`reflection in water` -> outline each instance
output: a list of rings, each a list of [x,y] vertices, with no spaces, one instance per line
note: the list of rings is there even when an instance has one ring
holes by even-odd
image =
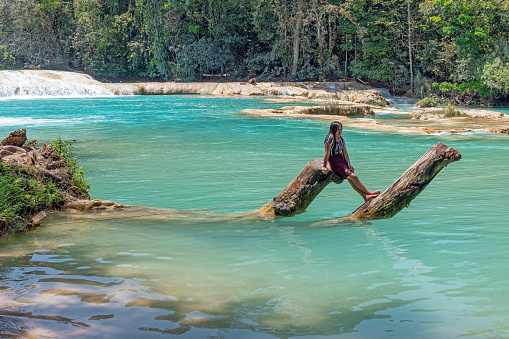
[[[374,314],[388,307],[386,302],[371,302],[363,296],[353,296],[343,291],[350,290],[352,281],[361,282],[350,275],[338,274],[342,265],[329,255],[304,233],[292,226],[263,221],[257,223],[247,222],[240,228],[238,222],[228,225],[223,221],[185,227],[169,221],[165,224],[139,221],[94,222],[88,229],[64,222],[70,217],[58,218],[52,218],[59,230],[55,238],[50,226],[38,230],[26,245],[23,254],[15,251],[18,256],[2,255],[11,268],[2,283],[7,289],[6,304],[9,310],[3,315],[14,315],[34,321],[49,320],[57,321],[62,325],[73,324],[73,331],[59,328],[58,332],[86,336],[97,332],[96,322],[101,322],[101,331],[115,328],[115,336],[140,331],[179,334],[206,329],[235,329],[275,335],[281,337],[316,333],[331,334],[352,332],[360,320],[389,317]],[[119,330],[119,323],[125,317],[136,319]],[[37,314],[22,311],[26,302]],[[155,244],[161,236],[166,246]],[[6,247],[18,248],[12,243]],[[372,284],[364,282],[367,288]]]
[[[449,293],[465,288],[466,283],[460,279],[444,282],[431,276],[433,269],[425,265],[422,257],[412,259],[408,252],[408,244],[400,243],[373,226],[316,228],[293,222],[279,221],[260,221],[228,222],[218,216],[209,223],[193,223],[187,225],[169,220],[120,220],[103,213],[87,215],[53,215],[50,220],[55,225],[48,225],[18,239],[11,239],[2,255],[4,265],[0,282],[4,309],[0,315],[24,320],[29,335],[40,333],[87,337],[103,333],[116,337],[131,336],[136,332],[141,337],[159,333],[198,336],[214,335],[220,331],[252,336],[268,335],[282,338],[311,334],[332,335],[355,333],[367,322],[371,324],[367,332],[375,329],[373,322],[384,332],[402,331],[397,322],[409,322],[422,325],[442,323],[442,316],[449,312],[449,306],[436,307],[436,302],[442,300],[463,310],[476,311],[473,298],[460,298]],[[388,272],[401,272],[394,276]]]

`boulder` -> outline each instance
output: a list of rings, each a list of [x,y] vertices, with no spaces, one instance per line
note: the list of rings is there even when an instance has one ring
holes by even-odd
[[[11,132],[9,136],[4,139],[0,144],[2,146],[6,146],[10,145],[20,147],[25,143],[27,139],[26,134],[26,129],[19,129],[16,131]]]
[[[378,90],[371,89],[369,90],[356,90],[340,91],[336,92],[337,97],[339,100],[343,100],[358,103],[373,104],[381,106],[389,106],[390,104],[383,96]]]
[[[40,149],[36,149],[27,147],[25,148],[14,146],[0,146],[0,160],[8,165],[21,167],[27,169],[35,169],[39,172],[58,181],[68,181],[72,176],[72,169],[68,167],[64,159],[57,155],[49,144],[44,144]]]

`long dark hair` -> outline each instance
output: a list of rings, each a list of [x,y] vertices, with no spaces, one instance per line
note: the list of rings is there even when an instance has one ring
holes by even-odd
[[[329,134],[333,133],[331,134],[334,136],[334,140],[337,141],[335,135],[335,134],[339,127],[343,126],[342,125],[339,121],[333,121],[330,126]]]

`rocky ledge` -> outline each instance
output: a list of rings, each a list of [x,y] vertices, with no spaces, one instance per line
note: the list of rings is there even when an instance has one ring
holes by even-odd
[[[50,183],[57,187],[64,202],[55,209],[71,210],[75,211],[84,210],[101,210],[108,209],[110,210],[128,207],[109,201],[94,200],[90,197],[87,192],[78,189],[73,181],[73,168],[69,166],[66,160],[57,154],[55,152],[50,144],[43,144],[41,148],[36,148],[37,141],[34,140],[27,144],[26,129],[21,129],[12,132],[0,144],[0,163],[4,164],[4,172],[7,168],[7,173],[15,178],[23,177],[23,181],[30,179],[35,179],[39,186],[46,185]],[[28,212],[32,218],[27,223],[25,230],[30,229],[39,225],[45,217],[47,211],[41,210],[32,210]],[[8,232],[0,230],[0,235],[7,235]],[[30,185],[25,185],[27,190]]]
[[[275,96],[296,97],[308,99],[326,99],[347,101],[351,103],[373,104],[385,106],[390,104],[382,95],[379,91],[354,82],[331,83],[307,82],[283,83],[249,81],[251,82],[207,83],[209,82],[197,83],[183,83],[171,82],[157,83],[103,84],[101,85],[118,95],[128,93],[144,95],[185,94],[235,95],[256,96]]]
[[[186,94],[233,96],[233,95],[252,96],[283,96],[287,98],[344,100],[353,103],[373,104],[382,106],[390,104],[383,96],[381,92],[361,83],[352,81],[336,82],[257,82],[255,78],[245,82],[195,82],[191,83],[175,82],[108,83],[97,81],[88,75],[74,72],[43,70],[21,70],[19,71],[0,71],[0,78],[4,78],[5,84],[4,88],[0,88],[0,97],[34,96],[101,95],[153,95]]]
[[[287,106],[277,109],[248,109],[242,110],[243,113],[260,116],[273,116],[292,118],[312,118],[329,121],[337,120],[341,122],[348,128],[399,133],[431,134],[448,133],[488,133],[509,134],[509,115],[497,111],[485,109],[455,109],[453,116],[446,113],[443,108],[431,108],[421,109],[412,113],[404,113],[412,118],[392,119],[372,119],[371,115],[379,111],[384,113],[388,112],[385,108],[362,104],[356,104],[338,100],[320,100],[306,101],[295,98],[292,102],[297,103],[310,102],[321,105],[315,107],[297,106]],[[289,102],[285,99],[270,99],[271,102]],[[393,110],[389,113],[397,114]]]

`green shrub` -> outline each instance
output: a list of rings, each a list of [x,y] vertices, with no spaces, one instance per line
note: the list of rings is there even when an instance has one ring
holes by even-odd
[[[437,113],[443,113],[445,117],[453,117],[468,116],[461,111],[455,109],[455,106],[450,103],[448,103],[442,110]]]
[[[18,231],[22,231],[33,216],[42,210],[50,210],[60,208],[65,202],[64,193],[68,190],[87,196],[90,185],[84,177],[84,170],[78,163],[77,158],[72,155],[72,142],[63,140],[59,138],[50,142],[50,144],[54,152],[65,160],[67,165],[72,171],[72,176],[70,182],[54,182],[50,179],[46,178],[37,171],[32,168],[25,169],[17,166],[9,166],[0,161],[0,238],[13,230]]]
[[[65,160],[67,164],[72,170],[72,188],[76,189],[80,194],[84,195],[88,194],[90,188],[90,184],[85,177],[85,173],[83,168],[79,164],[77,158],[73,156],[72,149],[72,143],[76,143],[76,140],[69,141],[63,140],[59,137],[59,138],[49,142],[54,152]]]
[[[416,105],[417,106],[426,108],[427,107],[434,107],[438,106],[438,104],[437,100],[434,99],[436,98],[426,97],[417,102]]]
[[[23,169],[18,167],[10,167],[0,162],[0,236],[7,233],[13,228],[18,231],[23,230],[25,226],[35,214],[44,209],[53,209],[64,204],[64,198],[56,186],[52,183],[47,183],[31,178],[29,174]]]

